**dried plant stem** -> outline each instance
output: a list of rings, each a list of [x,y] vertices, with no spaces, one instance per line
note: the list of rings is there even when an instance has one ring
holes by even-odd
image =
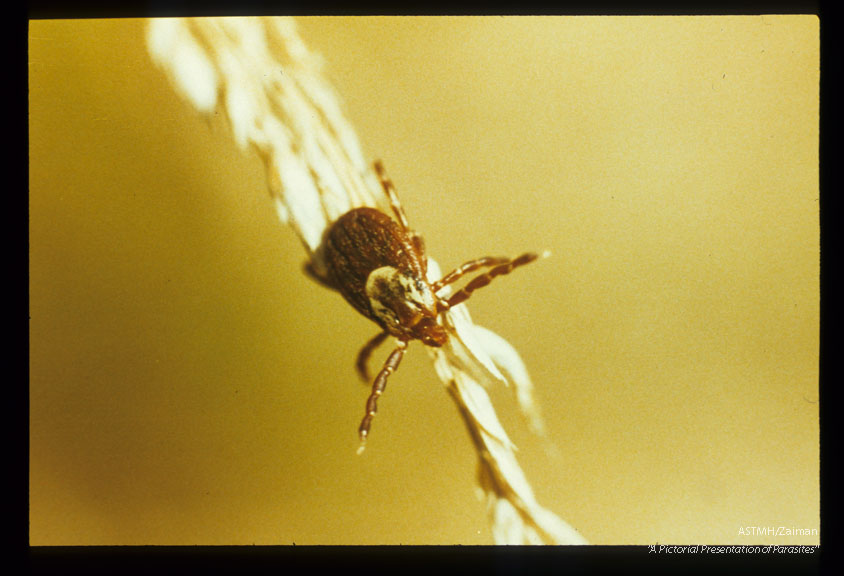
[[[210,18],[150,20],[147,37],[150,54],[180,92],[198,111],[209,115],[221,110],[228,120],[237,145],[254,149],[266,165],[269,189],[281,220],[293,228],[303,243],[309,263],[319,271],[322,267],[317,250],[325,228],[349,209],[361,206],[387,207],[371,164],[365,160],[356,135],[344,116],[337,95],[321,74],[321,58],[309,51],[298,35],[294,19],[287,18]],[[465,305],[458,305],[444,315],[444,323],[451,336],[446,347],[430,350],[438,374],[458,408],[479,456],[478,480],[488,505],[495,541],[501,544],[582,544],[586,542],[574,529],[538,503],[515,458],[514,447],[501,426],[484,387],[508,381],[514,385],[519,403],[538,432],[542,423],[532,399],[532,384],[517,353],[503,338],[472,323]],[[431,282],[439,278],[439,268],[433,260],[428,264]]]

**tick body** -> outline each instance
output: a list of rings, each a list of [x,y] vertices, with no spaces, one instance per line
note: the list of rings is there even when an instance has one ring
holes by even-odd
[[[359,429],[361,444],[365,442],[377,409],[377,401],[385,389],[388,377],[397,369],[409,342],[418,339],[425,345],[439,347],[447,342],[448,335],[440,320],[441,313],[469,298],[475,290],[487,285],[496,277],[537,259],[537,254],[527,253],[513,259],[501,257],[485,257],[467,262],[433,283],[428,281],[427,274],[427,259],[422,238],[410,228],[394,187],[380,163],[376,163],[375,168],[396,219],[377,209],[366,207],[356,208],[344,214],[327,229],[318,254],[324,266],[321,274],[311,265],[307,269],[321,282],[338,291],[358,312],[374,321],[382,330],[360,350],[357,361],[358,372],[364,380],[369,381],[367,365],[370,354],[390,335],[397,340],[396,346],[373,381],[371,392],[366,404],[366,412]],[[461,289],[444,298],[438,295],[442,288],[479,269],[488,269],[471,280]]]

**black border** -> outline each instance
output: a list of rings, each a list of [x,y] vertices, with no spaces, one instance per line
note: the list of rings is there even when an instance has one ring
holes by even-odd
[[[30,549],[30,568],[32,574],[192,574],[280,574],[305,572],[318,574],[320,570],[332,570],[332,573],[353,574],[356,569],[396,573],[437,570],[448,570],[465,574],[577,574],[623,567],[625,573],[675,573],[688,569],[723,572],[727,568],[743,571],[772,570],[795,574],[807,574],[819,571],[820,550],[809,553],[656,554],[640,546],[623,547],[589,546],[583,547],[505,546],[430,547],[402,546],[351,547],[292,546],[288,547],[108,547],[77,548],[51,547]]]
[[[725,571],[770,570],[802,574],[826,572],[832,566],[840,567],[836,549],[827,545],[809,554],[654,555],[644,546],[525,547],[515,546],[382,546],[370,547],[342,546],[207,546],[195,547],[141,546],[98,547],[28,546],[29,511],[26,503],[22,515],[24,528],[22,541],[29,574],[269,574],[311,572],[330,569],[346,574],[357,568],[370,572],[383,570],[450,569],[464,573],[526,574],[595,572],[622,567],[625,572],[674,573],[682,569]],[[830,399],[832,375],[829,360],[837,351],[831,349],[830,313],[836,312],[827,265],[840,214],[836,205],[837,180],[828,160],[838,157],[834,142],[839,118],[839,98],[836,82],[842,63],[836,44],[836,20],[826,1],[713,2],[647,3],[628,4],[608,2],[539,4],[520,2],[518,6],[468,6],[457,3],[425,3],[425,10],[406,3],[391,7],[378,6],[276,2],[134,2],[35,0],[27,3],[27,19],[148,17],[261,14],[319,15],[374,14],[503,14],[572,15],[815,14],[821,17],[820,151],[821,289],[820,408],[821,442],[821,535],[823,543],[836,542],[837,526],[830,524],[829,510],[838,508],[837,481],[832,480],[833,470],[827,465],[832,439],[839,439],[835,406]],[[23,394],[25,431],[22,469],[26,470],[22,502],[28,503],[29,406],[27,389]],[[28,108],[23,118],[24,161],[17,164],[28,191]],[[16,198],[23,203],[24,243],[23,268],[28,280],[28,201]],[[23,341],[28,353],[29,318],[28,282],[22,289],[25,333]],[[26,87],[26,23],[22,32],[24,83]],[[28,355],[19,355],[23,371],[28,375]]]
[[[593,15],[691,15],[700,14],[723,15],[754,14],[820,14],[822,0],[767,0],[732,2],[722,0],[705,2],[698,1],[674,2],[645,1],[633,2],[616,1],[571,2],[540,2],[524,0],[512,3],[450,2],[431,1],[415,3],[407,1],[390,3],[345,2],[293,2],[289,0],[246,0],[239,2],[220,0],[204,0],[200,2],[158,0],[154,1],[127,0],[122,2],[103,0],[75,0],[70,2],[59,0],[31,0],[28,5],[29,18],[100,18],[133,17],[272,15],[464,15]]]

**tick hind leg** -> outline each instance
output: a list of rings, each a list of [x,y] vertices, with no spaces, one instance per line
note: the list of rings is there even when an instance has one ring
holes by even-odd
[[[374,167],[386,196],[390,203],[391,208],[403,230],[410,235],[416,249],[419,254],[424,254],[424,242],[421,236],[411,229],[403,208],[399,200],[395,186],[387,174],[382,162],[376,160]]]
[[[474,291],[489,284],[495,277],[508,274],[516,268],[527,264],[537,259],[538,255],[534,253],[527,253],[513,259],[484,258],[469,262],[448,275],[442,279],[452,277],[448,283],[456,281],[459,277],[468,272],[479,268],[493,266],[490,270],[472,279],[460,290],[448,297],[445,301],[449,308],[457,305],[467,300]],[[436,283],[440,288],[444,285],[442,280]]]
[[[361,445],[359,452],[362,451],[371,426],[371,423],[377,411],[377,400],[384,392],[388,378],[398,367],[407,347],[407,343],[400,340],[396,348],[387,359],[373,383],[372,390],[366,404],[366,413],[359,427],[359,434]]]
[[[380,182],[385,193],[390,203],[392,209],[402,227],[406,231],[411,231],[405,214],[398,197],[395,186],[387,174],[385,169],[381,161],[376,161],[374,166]]]

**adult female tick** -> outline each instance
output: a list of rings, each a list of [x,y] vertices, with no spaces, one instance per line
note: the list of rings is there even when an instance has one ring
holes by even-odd
[[[361,377],[369,382],[368,360],[374,350],[390,335],[396,338],[396,346],[373,381],[371,392],[366,403],[366,412],[358,430],[362,446],[369,434],[371,423],[377,411],[377,400],[384,391],[389,376],[396,371],[410,341],[419,340],[427,346],[440,347],[450,338],[440,319],[440,314],[465,301],[479,288],[486,286],[496,277],[510,272],[537,259],[535,253],[526,253],[513,259],[502,257],[485,257],[469,261],[432,283],[427,276],[427,258],[422,237],[410,228],[394,186],[380,162],[375,162],[375,169],[396,220],[378,209],[367,207],[355,208],[344,214],[327,229],[316,255],[322,266],[307,265],[307,269],[318,281],[336,290],[359,312],[379,325],[381,331],[361,348],[355,365]],[[439,292],[465,275],[483,268],[488,270],[472,279],[461,289],[447,296],[440,296]]]

